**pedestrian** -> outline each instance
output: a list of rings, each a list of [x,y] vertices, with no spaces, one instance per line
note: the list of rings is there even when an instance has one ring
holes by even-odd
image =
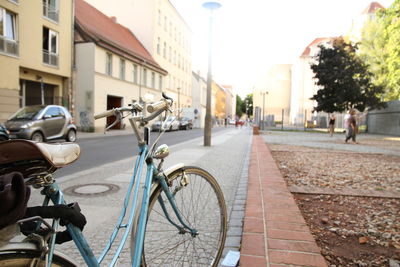
[[[349,116],[346,121],[345,124],[347,126],[346,130],[346,134],[345,143],[349,142],[347,141],[351,139],[352,139],[352,142],[356,144],[357,125],[356,118],[355,113],[356,115],[356,110],[354,109],[350,109],[349,112]]]
[[[331,137],[332,137],[335,129],[335,122],[336,118],[334,114],[332,114],[330,115],[329,124],[329,132]]]

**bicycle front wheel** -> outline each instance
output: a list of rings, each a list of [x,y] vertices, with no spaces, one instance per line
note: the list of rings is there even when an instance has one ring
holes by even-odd
[[[225,242],[227,227],[227,212],[225,202],[222,191],[214,177],[204,170],[196,167],[184,167],[175,171],[167,177],[167,181],[170,187],[170,191],[174,194],[176,205],[179,210],[184,222],[191,228],[197,230],[198,235],[192,235],[188,232],[179,231],[168,219],[160,203],[161,196],[168,215],[176,224],[180,225],[171,206],[160,185],[151,193],[142,259],[143,266],[217,266],[223,250]]]
[[[0,267],[25,267],[29,266],[46,267],[45,262],[40,260],[40,251],[24,250],[16,250],[14,251],[0,251]],[[72,262],[56,254],[54,254],[52,263],[51,267],[77,267]]]

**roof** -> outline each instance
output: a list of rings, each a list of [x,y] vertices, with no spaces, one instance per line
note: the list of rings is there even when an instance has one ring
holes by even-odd
[[[306,47],[301,56],[302,57],[310,56],[311,48],[313,46],[317,45],[322,42],[327,41],[329,41],[335,38],[331,37],[320,37],[315,39]]]
[[[379,9],[385,9],[382,5],[377,2],[371,2],[362,13],[363,14],[369,14],[374,13]]]
[[[151,55],[136,37],[129,29],[118,23],[116,21],[115,17],[110,18],[83,0],[75,0],[75,28],[81,35],[80,37],[85,41],[91,41],[102,47],[122,56],[130,59],[135,62],[142,64],[161,72],[167,74],[166,70],[162,69],[160,65],[153,59]],[[79,38],[75,38],[76,41],[82,41]]]

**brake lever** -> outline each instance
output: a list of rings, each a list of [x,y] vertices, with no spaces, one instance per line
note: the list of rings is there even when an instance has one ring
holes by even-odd
[[[122,121],[122,113],[119,111],[117,111],[115,117],[116,115],[116,120],[111,124],[107,127],[105,128],[104,133],[105,135],[107,131],[118,123]]]

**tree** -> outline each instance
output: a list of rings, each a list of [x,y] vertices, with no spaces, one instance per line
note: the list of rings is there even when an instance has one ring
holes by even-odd
[[[243,113],[243,108],[242,110],[243,102],[239,95],[237,95],[236,98],[236,115],[239,117],[241,117]]]
[[[245,113],[247,109],[247,111],[248,115],[251,116],[253,115],[253,94],[248,94],[245,98],[243,102],[244,102],[244,111]]]
[[[316,62],[311,64],[311,69],[313,70],[316,83],[320,88],[314,96],[309,99],[317,101],[317,106],[313,108],[316,111],[324,111],[330,113],[337,111],[342,112],[351,108],[355,108],[363,112],[367,108],[380,108],[386,106],[380,99],[384,89],[371,83],[371,74],[368,72],[367,67],[360,58],[356,55],[357,46],[346,42],[341,38],[337,38],[333,43],[331,47],[319,46],[320,50],[315,58]]]
[[[250,94],[246,96],[244,100],[243,101],[239,95],[236,96],[236,114],[239,118],[244,114],[246,114],[246,102],[249,107],[249,111],[248,109],[249,115],[252,115],[253,111],[252,112],[253,100],[253,96],[254,95]]]
[[[388,9],[378,11],[375,19],[368,21],[363,28],[360,49],[360,53],[362,58],[369,67],[373,75],[372,81],[375,85],[383,87],[385,92],[383,96],[385,101],[400,99],[400,46],[398,45],[400,42],[400,0],[396,0]]]

